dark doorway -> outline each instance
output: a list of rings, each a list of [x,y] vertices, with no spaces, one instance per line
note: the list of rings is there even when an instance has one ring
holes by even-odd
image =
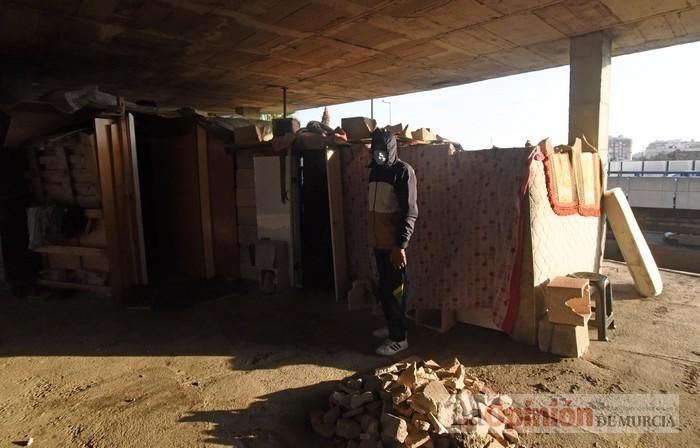
[[[301,150],[300,155],[300,177],[301,181],[300,196],[301,252],[303,270],[302,279],[303,287],[308,288],[333,289],[333,268],[331,234],[326,166],[326,150]]]

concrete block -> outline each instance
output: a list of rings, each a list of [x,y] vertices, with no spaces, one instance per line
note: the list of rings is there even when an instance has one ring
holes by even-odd
[[[546,317],[540,320],[538,330],[538,346],[541,351],[551,353],[560,356],[573,358],[582,356],[590,344],[588,329],[586,326],[573,326],[553,323]]]

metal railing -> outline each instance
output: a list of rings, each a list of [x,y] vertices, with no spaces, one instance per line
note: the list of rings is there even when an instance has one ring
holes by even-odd
[[[700,160],[667,160],[665,161],[612,161],[608,163],[608,176],[617,177],[700,177]]]

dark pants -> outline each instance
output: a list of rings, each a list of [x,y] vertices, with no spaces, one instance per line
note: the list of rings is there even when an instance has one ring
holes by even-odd
[[[406,273],[405,268],[396,270],[391,263],[391,251],[376,249],[375,254],[379,280],[377,291],[377,297],[382,306],[387,323],[390,339],[399,342],[406,339],[405,316],[406,288]]]

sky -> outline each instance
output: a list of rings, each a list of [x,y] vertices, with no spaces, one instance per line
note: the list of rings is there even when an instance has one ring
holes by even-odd
[[[374,114],[379,126],[390,124],[398,123],[409,124],[411,130],[426,126],[443,137],[461,143],[465,149],[482,149],[494,146],[505,147],[522,146],[528,139],[535,143],[547,137],[551,138],[554,145],[567,143],[569,66],[560,67],[442,89],[384,98],[374,99]],[[676,46],[613,58],[611,67],[610,136],[624,135],[633,139],[633,152],[643,151],[651,141],[669,139],[700,140],[700,42]],[[329,106],[332,127],[339,126],[342,117],[370,116],[370,100]],[[294,114],[304,126],[309,120],[321,120],[323,108],[298,111]]]

